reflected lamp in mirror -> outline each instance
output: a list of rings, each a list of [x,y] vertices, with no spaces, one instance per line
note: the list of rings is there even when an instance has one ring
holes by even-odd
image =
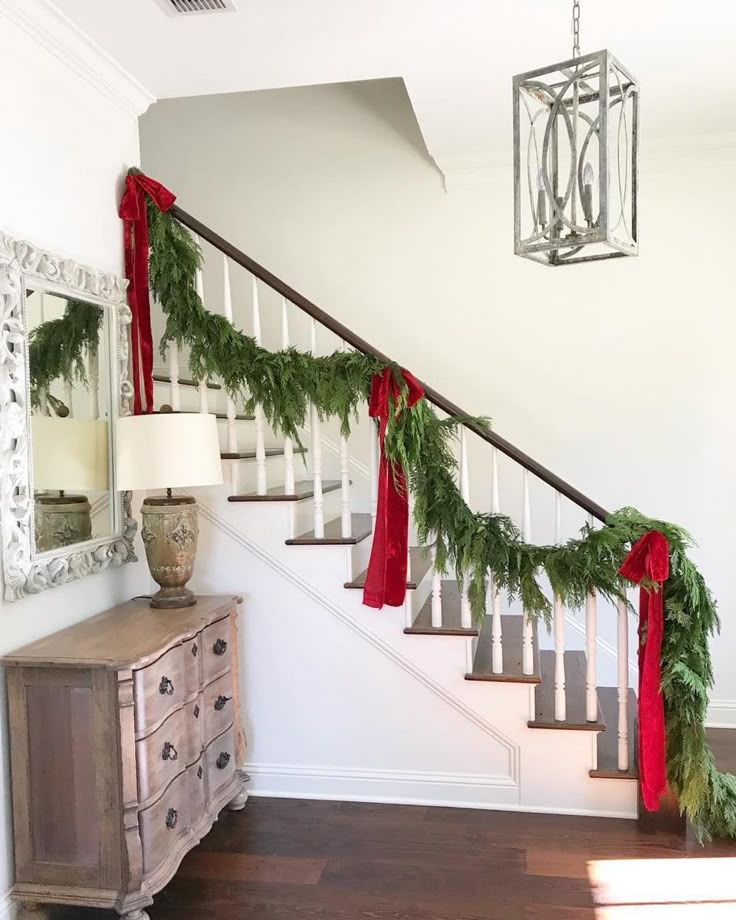
[[[151,599],[151,606],[158,608],[179,608],[194,605],[196,596],[185,586],[192,576],[198,536],[198,506],[193,496],[172,496],[172,489],[217,485],[223,481],[216,417],[208,414],[167,413],[119,418],[116,424],[116,463],[117,487],[122,490],[166,490],[166,496],[145,498],[141,510],[143,522],[142,534],[151,575],[161,589]]]
[[[87,493],[105,493],[109,488],[109,426],[107,421],[78,419],[36,415],[32,417],[32,433],[35,537],[36,549],[39,553],[86,541],[92,538],[92,522],[91,505]]]

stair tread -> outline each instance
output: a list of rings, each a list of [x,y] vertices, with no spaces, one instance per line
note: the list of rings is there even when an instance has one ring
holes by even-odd
[[[247,460],[256,459],[257,453],[255,449],[233,452],[221,452],[220,455],[222,460]],[[265,448],[265,456],[268,457],[284,456],[284,447]],[[302,454],[306,452],[305,448],[296,448],[292,451],[296,454]]]
[[[156,409],[153,414],[200,414],[198,410],[168,410]],[[233,417],[237,421],[254,421],[255,415],[237,414]],[[228,418],[227,413],[216,412],[214,413],[208,413],[214,415],[219,420],[227,420]]]
[[[368,537],[372,532],[372,514],[352,513],[351,518],[352,525],[351,529],[352,537],[342,538],[342,520],[339,518],[326,522],[324,528],[324,538],[315,538],[315,531],[311,530],[296,537],[285,541],[287,545],[295,546],[326,545],[355,545]]]
[[[415,635],[478,636],[478,631],[477,627],[465,628],[461,627],[461,593],[457,581],[442,580],[442,627],[432,627],[432,596],[429,597],[419,612],[412,625],[404,629],[404,634]]]
[[[178,378],[178,385],[182,386],[198,388],[199,383],[189,378]],[[153,376],[153,381],[161,383],[171,383],[171,378],[169,374],[155,373]],[[212,382],[207,382],[207,389],[218,390],[222,389],[220,384]]]
[[[473,671],[465,676],[467,680],[539,684],[541,680],[539,652],[537,637],[537,626],[533,623],[534,669],[532,674],[524,675],[522,665],[522,617],[517,615],[502,615],[503,672],[495,675],[492,670],[492,617],[488,614],[484,619],[473,662]]]
[[[279,486],[268,489],[265,495],[259,495],[255,493],[248,493],[228,496],[229,502],[298,501],[313,497],[314,493],[313,480],[304,480],[295,483],[294,493],[288,494],[284,492],[283,486]],[[323,494],[337,490],[341,487],[341,482],[337,480],[323,480],[322,485]]]
[[[629,769],[625,771],[618,770],[618,691],[616,687],[598,687],[599,705],[608,730],[599,734],[597,740],[597,769],[589,771],[589,775],[594,778],[638,779],[637,706],[636,694],[631,687],[628,692],[628,735]]]
[[[424,547],[411,547],[410,551],[411,565],[411,577],[407,580],[406,587],[414,590],[427,574],[430,569],[432,564],[430,554],[428,549]],[[344,584],[345,589],[361,589],[364,587],[367,574],[367,569],[362,572],[352,581]]]
[[[542,681],[535,690],[535,718],[527,723],[530,728],[594,731],[605,731],[606,726],[598,703],[598,717],[596,722],[587,722],[586,717],[586,656],[584,651],[573,650],[565,652],[566,720],[556,721],[554,700],[555,692],[554,681],[555,655],[554,651],[540,651],[540,675]]]

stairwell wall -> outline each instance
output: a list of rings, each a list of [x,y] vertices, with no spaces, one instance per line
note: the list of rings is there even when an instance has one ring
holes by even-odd
[[[731,461],[736,449],[736,419],[731,406],[735,383],[731,352],[736,323],[729,304],[732,281],[727,255],[736,239],[732,218],[736,194],[736,135],[654,140],[644,130],[640,205],[641,257],[554,271],[527,262],[512,255],[512,191],[510,150],[502,152],[484,184],[455,185],[449,193],[427,154],[401,80],[388,80],[163,101],[150,108],[141,125],[143,166],[179,194],[179,203],[346,324],[469,411],[491,415],[498,431],[606,507],[632,506],[686,525],[701,544],[694,554],[720,603],[724,632],[713,643],[716,672],[713,719],[736,723],[736,674],[731,666],[736,640],[731,560],[736,549],[732,519],[736,493]],[[475,446],[471,454],[472,503],[488,508],[488,453]],[[540,491],[533,496],[536,540],[551,538],[552,500]],[[518,515],[520,490],[513,470],[502,469],[502,510]],[[601,633],[612,641],[616,629],[602,614]],[[568,533],[582,522],[572,514],[565,518]],[[219,278],[211,280],[211,303],[217,303]]]

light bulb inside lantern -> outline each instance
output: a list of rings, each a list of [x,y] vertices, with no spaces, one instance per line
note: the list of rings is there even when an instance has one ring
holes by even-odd
[[[590,228],[593,224],[593,197],[592,190],[595,177],[594,171],[590,162],[586,162],[583,171],[582,205],[585,219]]]
[[[544,173],[540,167],[537,174],[537,211],[536,215],[538,228],[543,228],[547,222],[547,200],[544,181]]]
[[[545,190],[543,169],[539,168],[537,175],[537,183],[536,181],[538,191],[543,191]]]

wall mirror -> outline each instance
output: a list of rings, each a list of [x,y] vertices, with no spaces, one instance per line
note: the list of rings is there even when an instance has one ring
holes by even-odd
[[[0,514],[5,598],[11,600],[135,559],[132,542],[136,527],[130,512],[130,494],[117,492],[114,475],[114,419],[131,411],[132,387],[128,375],[128,347],[130,316],[125,294],[126,282],[114,276],[40,250],[0,233]]]

